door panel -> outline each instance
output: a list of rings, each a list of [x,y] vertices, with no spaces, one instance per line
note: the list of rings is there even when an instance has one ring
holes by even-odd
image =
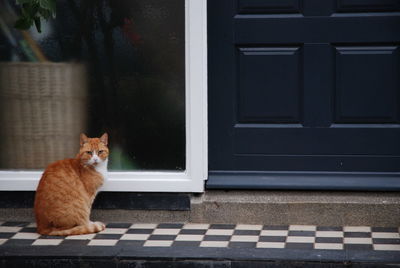
[[[289,127],[285,126],[255,125],[239,125],[234,128],[235,154],[253,154],[258,155],[262,154],[285,155],[318,155],[362,155],[366,156],[379,155],[381,156],[398,155],[400,130],[397,126],[393,128],[378,126],[363,127],[355,125],[341,127],[319,128],[315,129],[296,125]],[[395,168],[400,170],[400,166]]]
[[[264,0],[209,1],[209,150],[210,186],[214,173],[250,172],[259,173],[274,171],[303,172],[400,172],[400,125],[399,66],[400,24],[399,1],[355,0],[290,0],[282,1]]]
[[[335,123],[399,123],[398,117],[399,111],[399,96],[398,92],[399,86],[398,82],[400,73],[398,69],[398,64],[400,60],[397,46],[388,47],[382,46],[380,47],[336,47],[336,73],[335,78],[336,82],[335,95]]]
[[[256,14],[277,13],[300,13],[300,0],[238,0],[237,8],[239,14]]]
[[[400,2],[397,0],[342,0],[337,0],[337,12],[369,12],[392,11],[399,11],[400,9]]]
[[[242,123],[248,123],[255,122],[264,123],[285,122],[298,123],[300,113],[299,109],[300,105],[301,85],[301,69],[299,64],[301,55],[298,48],[283,48],[271,47],[269,48],[239,48],[238,79],[238,84],[239,92],[238,99],[240,103],[238,107],[239,113],[238,121]],[[264,72],[259,72],[259,70],[264,70]],[[264,75],[268,72],[268,76]]]
[[[384,43],[393,44],[395,35],[400,33],[399,24],[399,15],[396,13],[388,15],[380,13],[366,15],[361,13],[357,14],[344,14],[336,13],[331,16],[311,17],[304,17],[300,14],[272,15],[236,15],[234,19],[235,34],[234,35],[234,42],[238,44],[265,44],[318,43],[345,43],[349,44],[370,43]]]

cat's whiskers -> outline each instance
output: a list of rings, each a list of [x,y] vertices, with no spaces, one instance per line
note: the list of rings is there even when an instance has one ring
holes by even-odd
[[[87,161],[86,166],[89,167],[93,167],[96,171],[102,175],[104,179],[106,179],[108,171],[107,172],[108,158],[104,159],[105,160],[101,159],[95,151],[89,161]]]
[[[96,171],[102,175],[105,180],[107,177],[108,172],[107,168],[108,162],[108,158],[104,159],[106,160],[101,160],[100,158],[100,160],[94,167]]]

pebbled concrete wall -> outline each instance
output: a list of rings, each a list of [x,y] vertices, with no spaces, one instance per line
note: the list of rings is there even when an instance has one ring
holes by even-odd
[[[400,193],[366,192],[321,192],[299,191],[207,191],[204,195],[192,198],[192,207],[191,220],[195,222],[236,223],[283,225],[294,224],[303,224],[333,226],[354,225],[389,226],[400,226]]]
[[[204,194],[191,196],[191,211],[141,210],[111,209],[94,209],[92,213],[92,219],[107,222],[186,222],[209,223],[232,223],[279,225],[300,224],[330,226],[358,225],[381,226],[400,226],[400,193],[394,192],[318,192],[296,191],[208,191]],[[0,208],[0,221],[34,221],[33,208]]]

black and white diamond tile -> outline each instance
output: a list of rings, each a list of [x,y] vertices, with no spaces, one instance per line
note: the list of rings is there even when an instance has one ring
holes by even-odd
[[[69,236],[65,237],[53,236],[44,236],[37,234],[34,223],[18,222],[1,222],[0,227],[0,247],[5,246],[52,246],[73,245],[90,247],[103,246],[161,247],[187,247],[220,248],[298,249],[339,250],[364,250],[400,252],[400,236],[398,227],[387,228],[383,227],[355,226],[331,227],[307,225],[273,226],[240,224],[236,225],[226,224],[201,224],[189,223],[185,224],[167,223],[152,224],[134,223],[108,223],[106,229],[100,233],[94,234]]]

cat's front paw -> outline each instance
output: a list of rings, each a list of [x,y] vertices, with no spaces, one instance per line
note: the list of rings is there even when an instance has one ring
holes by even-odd
[[[95,227],[96,231],[96,232],[100,232],[104,230],[105,230],[105,224],[101,222],[96,221],[96,222],[93,223]]]

